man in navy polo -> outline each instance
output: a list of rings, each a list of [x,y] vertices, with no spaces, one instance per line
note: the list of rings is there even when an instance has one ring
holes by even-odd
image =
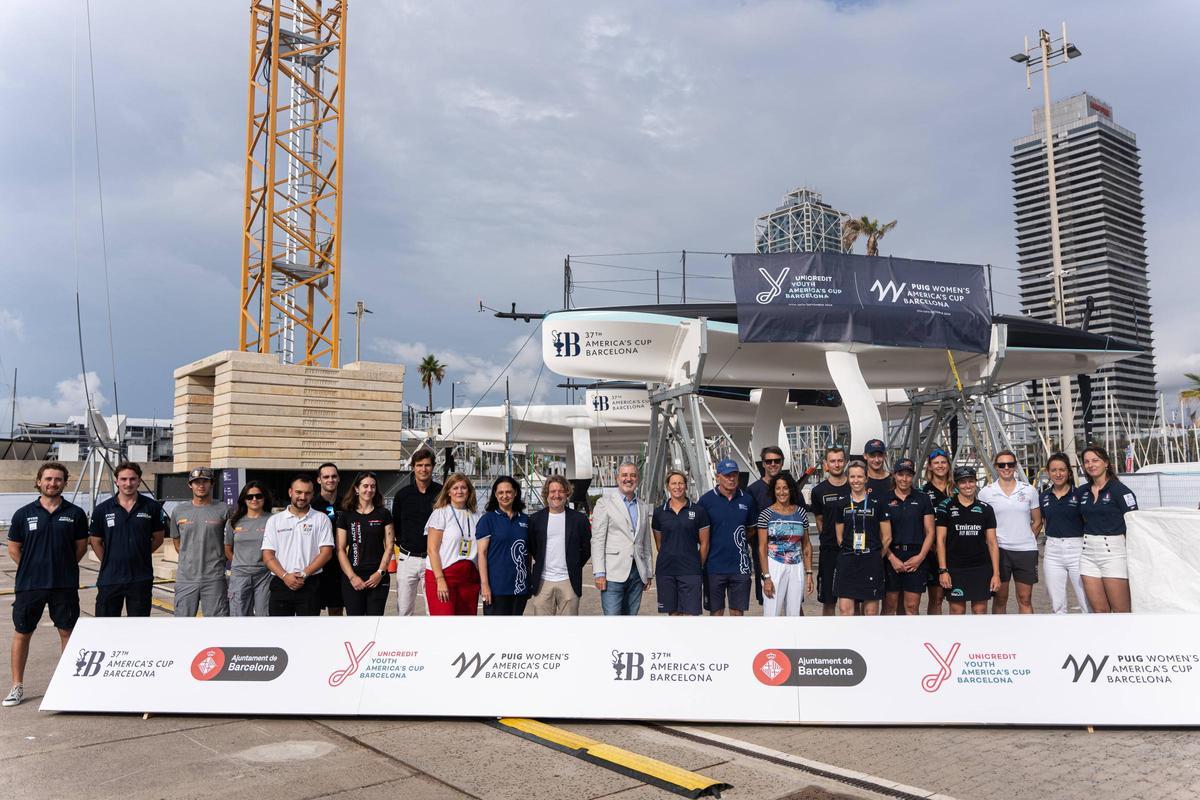
[[[87,549],[88,521],[83,510],[62,498],[62,492],[69,476],[67,468],[60,463],[50,462],[40,465],[35,484],[40,497],[14,513],[8,534],[7,553],[17,565],[13,608],[12,612],[15,632],[11,647],[12,689],[2,702],[3,706],[15,706],[24,699],[23,679],[31,638],[48,604],[51,619],[59,634],[61,647],[64,651],[80,612],[78,595],[79,577],[78,563]]]
[[[123,607],[127,616],[150,616],[153,577],[152,554],[163,544],[168,521],[161,505],[154,499],[138,492],[142,474],[141,467],[130,461],[117,466],[115,473],[117,492],[113,497],[97,505],[93,513],[90,529],[90,543],[101,563],[97,584],[96,617],[120,617]]]
[[[730,616],[742,616],[748,610],[753,564],[750,548],[756,540],[757,530],[758,507],[752,496],[739,487],[739,468],[733,459],[724,459],[717,463],[717,487],[703,495],[698,501],[710,518],[710,546],[705,568],[709,609],[713,616],[724,616],[727,600]]]

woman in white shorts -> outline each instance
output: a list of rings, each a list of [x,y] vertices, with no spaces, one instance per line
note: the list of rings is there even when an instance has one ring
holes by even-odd
[[[1062,452],[1053,454],[1048,460],[1046,469],[1052,484],[1040,493],[1039,502],[1046,536],[1043,569],[1053,613],[1064,614],[1068,612],[1067,586],[1071,586],[1083,613],[1090,611],[1083,588],[1080,567],[1084,534],[1083,519],[1079,509],[1079,498],[1069,457]]]
[[[1087,601],[1094,613],[1129,613],[1131,608],[1127,566],[1125,513],[1138,509],[1135,494],[1117,479],[1108,454],[1104,447],[1090,446],[1082,452],[1082,464],[1088,482],[1078,489],[1079,508],[1084,524],[1084,531],[1080,570]]]

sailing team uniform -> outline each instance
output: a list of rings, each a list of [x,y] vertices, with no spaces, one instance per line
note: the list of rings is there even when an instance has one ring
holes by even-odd
[[[925,518],[934,516],[934,508],[926,494],[913,490],[902,500],[894,492],[881,500],[883,516],[891,525],[891,540],[889,549],[900,561],[905,561],[919,554],[925,542]],[[925,591],[928,576],[926,571],[929,560],[925,559],[915,572],[897,573],[889,561],[885,560],[885,589],[889,592],[901,591],[920,594]]]
[[[947,593],[947,599],[959,601],[973,601],[986,600],[991,597],[990,582],[993,575],[993,569],[986,534],[987,529],[996,527],[995,513],[991,506],[977,499],[969,505],[964,506],[957,496],[944,501],[938,506],[936,525],[947,529],[946,544],[946,558],[952,587]]]
[[[1044,568],[1047,590],[1050,596],[1053,613],[1059,614],[1068,613],[1066,585],[1071,584],[1084,614],[1090,612],[1081,581],[1080,565],[1083,543],[1083,519],[1079,507],[1079,497],[1075,488],[1068,486],[1066,493],[1059,498],[1051,487],[1040,493],[1039,504],[1044,522],[1045,539]]]
[[[882,556],[882,539],[879,524],[882,517],[882,505],[876,498],[869,495],[860,501],[850,500],[842,509],[841,520],[843,527],[842,536],[833,583],[835,597],[866,601],[880,600],[884,592],[884,568]]]
[[[847,480],[840,485],[835,485],[824,479],[812,488],[810,504],[813,514],[821,516],[822,525],[818,532],[817,599],[821,604],[831,604],[837,601],[833,588],[833,580],[837,564],[839,548],[836,537],[836,523],[841,517],[842,508],[850,502],[850,488]]]
[[[948,483],[949,493],[943,491],[930,482],[926,482],[921,491],[929,498],[935,514],[935,538],[925,562],[925,567],[927,575],[927,585],[934,585],[939,583],[936,529],[936,511],[942,502],[950,498],[954,493],[954,486],[952,482]]]
[[[1126,544],[1126,527],[1123,514],[1137,509],[1137,501],[1133,492],[1119,480],[1110,479],[1094,498],[1090,484],[1084,484],[1077,491],[1084,532],[1080,568],[1081,575],[1089,577],[1128,579]]]

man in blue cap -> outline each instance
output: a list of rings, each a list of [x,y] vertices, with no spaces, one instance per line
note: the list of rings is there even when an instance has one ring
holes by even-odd
[[[728,602],[730,616],[742,616],[748,610],[753,566],[751,547],[756,543],[759,510],[753,497],[739,487],[739,467],[733,459],[723,459],[717,463],[717,486],[700,498],[699,503],[710,517],[710,546],[705,566],[709,610],[713,616],[723,616]]]
[[[883,441],[879,439],[870,439],[864,447],[864,455],[867,466],[867,494],[880,500],[892,490],[891,475],[887,470],[885,462],[887,449]]]

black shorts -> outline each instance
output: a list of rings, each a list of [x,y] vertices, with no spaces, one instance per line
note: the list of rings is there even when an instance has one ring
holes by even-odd
[[[879,551],[860,554],[839,552],[837,563],[837,567],[834,577],[834,593],[836,597],[865,601],[879,600],[884,592],[884,572],[882,559]]]
[[[41,620],[45,607],[49,605],[50,617],[56,628],[69,631],[73,629],[80,615],[78,590],[73,588],[21,590],[15,592],[12,613],[15,631],[22,634],[32,634]]]
[[[940,585],[938,572],[939,568],[937,553],[936,540],[926,559],[924,564],[926,575],[926,582],[928,586]]]
[[[343,608],[342,583],[343,576],[339,568],[331,568],[328,563],[320,574],[318,585],[319,609]]]
[[[749,609],[749,601],[751,586],[751,576],[747,574],[708,574],[707,579],[707,593],[708,605],[710,612],[721,611],[726,608],[726,600],[728,595],[728,607],[732,610],[736,610],[744,612]]]
[[[952,602],[979,601],[990,599],[992,595],[990,588],[990,580],[993,573],[990,565],[967,567],[948,567],[953,589],[946,591],[946,598]]]
[[[656,576],[657,584],[657,609],[659,613],[678,613],[692,615],[700,615],[702,610],[702,580],[700,574],[692,575],[664,575]]]
[[[128,617],[148,617],[151,613],[153,580],[145,580],[133,582],[102,585],[97,587],[96,606],[96,617],[120,617],[123,609]]]
[[[885,561],[885,588],[887,592],[905,592],[921,594],[925,591],[928,577],[926,571],[927,560],[925,559],[915,572],[897,573],[892,567],[890,561]],[[891,552],[902,561],[906,561],[920,552],[921,545],[891,545]]]
[[[1007,583],[1012,577],[1019,583],[1030,585],[1038,583],[1038,550],[1020,551],[1008,550],[1001,548],[999,552],[999,576],[1002,583]]]
[[[839,547],[823,545],[819,547],[818,559],[817,594],[818,603],[826,604],[836,604],[837,597],[834,593],[834,576],[836,571]]]

